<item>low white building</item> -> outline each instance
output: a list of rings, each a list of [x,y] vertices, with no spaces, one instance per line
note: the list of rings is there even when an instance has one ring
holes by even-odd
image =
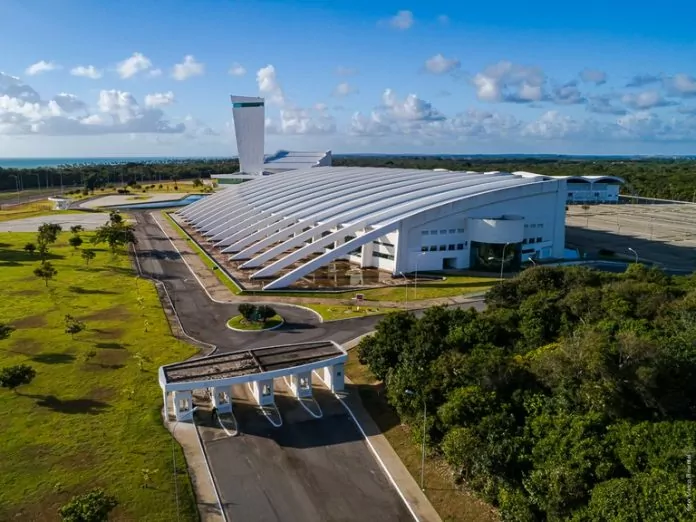
[[[348,259],[358,267],[375,267],[395,274],[453,269],[472,269],[498,272],[501,268],[516,269],[526,258],[563,258],[565,231],[566,179],[526,173],[433,171],[409,169],[330,167],[285,172],[282,176],[262,177],[231,187],[179,211],[182,217],[209,240],[205,248],[218,250],[241,262],[241,268],[253,271],[251,279],[267,279],[266,289],[284,288],[337,259]]]
[[[567,200],[569,204],[582,203],[617,203],[619,200],[619,194],[621,187],[625,182],[622,178],[611,176],[569,176],[565,177],[568,188],[568,198]]]

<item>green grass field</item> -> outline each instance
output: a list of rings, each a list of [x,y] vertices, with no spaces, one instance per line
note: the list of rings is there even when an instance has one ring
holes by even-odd
[[[345,319],[349,319],[371,315],[375,315],[388,313],[397,311],[400,309],[392,308],[381,308],[360,306],[360,307],[345,305],[332,305],[310,304],[304,304],[302,305],[315,311],[321,315],[324,321],[328,321]]]
[[[0,222],[18,219],[52,215],[71,213],[79,213],[80,211],[75,210],[55,211],[53,208],[53,204],[47,201],[35,202],[25,203],[0,210]]]
[[[227,325],[232,328],[240,330],[257,331],[267,330],[278,326],[283,323],[283,318],[277,314],[263,322],[248,322],[240,315],[233,317],[227,321]]]
[[[0,388],[0,520],[57,520],[57,509],[73,496],[101,486],[120,501],[110,520],[166,521],[177,520],[172,456],[177,460],[177,479],[181,521],[197,520],[196,508],[181,449],[174,445],[160,418],[162,396],[157,381],[158,366],[190,357],[196,350],[172,337],[153,283],[136,278],[126,254],[115,256],[101,248],[88,268],[67,243],[70,234],[63,233],[51,250],[51,261],[59,272],[48,287],[32,273],[39,259],[22,251],[24,243],[35,240],[35,234],[3,233],[0,239],[0,320],[17,328],[8,339],[0,341],[0,367],[23,363],[31,365],[38,373],[32,383],[11,391]],[[86,330],[72,337],[64,332],[64,316],[69,313],[85,322]],[[149,487],[144,487],[146,470],[150,477]]]

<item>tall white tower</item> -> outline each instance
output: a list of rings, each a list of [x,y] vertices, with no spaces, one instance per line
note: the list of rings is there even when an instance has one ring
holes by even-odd
[[[231,96],[235,132],[240,168],[240,173],[251,175],[261,175],[263,171],[264,159],[264,146],[265,114],[264,99],[259,97]]]

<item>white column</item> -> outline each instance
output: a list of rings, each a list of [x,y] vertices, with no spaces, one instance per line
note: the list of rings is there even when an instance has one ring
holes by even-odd
[[[221,412],[228,412],[232,410],[231,387],[227,386],[217,387],[210,388],[211,397],[213,406],[217,408]]]
[[[266,379],[268,380],[253,381],[253,395],[259,406],[269,406],[274,404],[274,383],[273,379]]]
[[[344,366],[342,362],[337,364],[324,367],[324,372],[323,379],[331,391],[335,392],[344,390]]]
[[[174,391],[173,394],[174,409],[177,421],[186,420],[191,417],[193,404],[191,391]]]
[[[311,372],[302,372],[300,373],[291,375],[291,389],[294,396],[300,398],[307,397],[312,397]]]

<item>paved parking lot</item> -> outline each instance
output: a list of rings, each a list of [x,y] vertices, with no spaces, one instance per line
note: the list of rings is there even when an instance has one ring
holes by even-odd
[[[230,437],[221,429],[199,427],[225,509],[230,520],[279,521],[365,521],[393,522],[414,520],[367,446],[355,424],[338,400],[317,382],[314,387],[315,397],[323,413],[322,419],[314,419],[290,394],[282,379],[276,379],[276,403],[283,418],[283,427],[274,428],[255,405],[245,386],[233,386],[235,415],[240,433],[237,437]]]
[[[630,257],[634,255],[628,248],[635,250],[642,259],[656,262],[675,269],[693,270],[696,266],[696,204],[622,204],[620,205],[593,205],[584,210],[580,205],[569,206],[566,219],[566,243],[570,246],[578,247],[591,253],[601,249],[611,250],[617,254]]]

